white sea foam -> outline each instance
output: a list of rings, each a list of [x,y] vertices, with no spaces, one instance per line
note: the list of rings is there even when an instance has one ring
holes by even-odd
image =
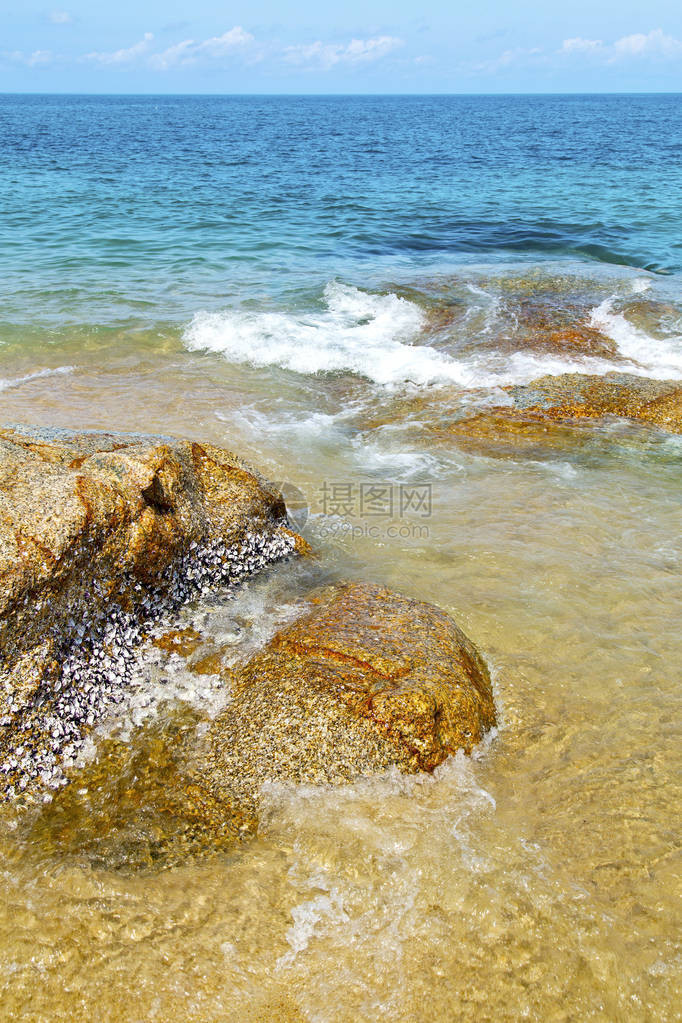
[[[343,907],[342,895],[336,887],[328,889],[329,894],[321,894],[302,902],[291,909],[293,924],[286,932],[286,939],[292,950],[279,958],[275,966],[279,969],[292,963],[295,955],[307,949],[313,936],[330,927],[335,928],[349,923],[349,918]],[[325,881],[316,879],[314,883],[324,885]]]
[[[52,369],[45,369],[33,372],[17,378],[11,379],[6,379],[0,378],[0,391],[17,387],[32,380],[51,376],[68,374],[74,371],[74,366],[63,366]]]
[[[443,374],[443,357],[433,349],[411,345],[424,326],[424,315],[417,305],[395,295],[374,295],[332,281],[324,291],[326,309],[314,314],[256,313],[229,311],[218,313],[197,313],[185,332],[184,342],[190,349],[220,352],[233,361],[248,362],[258,366],[275,365],[304,374],[338,371],[354,372],[383,384],[406,380],[424,383],[437,379]]]
[[[489,353],[459,359],[426,344],[415,344],[425,325],[424,315],[417,305],[394,294],[376,295],[332,281],[324,290],[326,309],[315,314],[261,313],[234,311],[196,314],[182,337],[188,349],[221,353],[230,360],[261,366],[277,366],[304,374],[339,371],[356,373],[382,385],[395,386],[410,382],[420,385],[452,383],[467,388],[499,386],[526,382],[550,373],[583,372],[603,373],[618,367],[604,360],[587,358],[570,360],[544,355]]]
[[[632,366],[620,367],[645,376],[669,379],[682,379],[682,335],[671,335],[663,339],[653,337],[628,321],[624,315],[613,310],[615,297],[605,300],[592,311],[590,322],[615,342],[621,355],[631,362]]]
[[[515,352],[510,355],[487,352],[485,356],[474,356],[468,361],[475,383],[470,386],[487,387],[498,387],[510,384],[524,384],[546,375],[556,375],[570,373],[579,373],[602,374],[620,368],[617,364],[605,359],[590,357],[570,359],[552,355],[537,355],[525,352]]]
[[[292,893],[291,926],[285,931],[289,950],[277,960],[277,970],[290,970],[319,953],[322,944],[347,945],[372,934],[372,956],[395,962],[408,935],[414,934],[414,913],[419,901],[424,847],[438,844],[442,853],[441,863],[450,863],[454,855],[464,869],[457,875],[465,880],[493,867],[479,850],[478,829],[481,820],[495,817],[496,796],[481,785],[477,760],[485,757],[491,740],[485,741],[475,759],[460,754],[450,758],[431,774],[404,775],[397,769],[340,786],[269,783],[262,788],[261,834],[292,849],[288,878]],[[367,875],[373,888],[372,915],[367,914]]]
[[[283,409],[278,405],[274,413],[271,408],[268,414],[257,408],[247,406],[243,408],[231,409],[227,413],[219,410],[214,413],[216,419],[228,424],[243,423],[253,432],[266,431],[271,435],[277,435],[285,439],[297,440],[301,436],[330,437],[342,431],[338,416],[322,412],[304,412],[299,408]]]
[[[240,590],[228,595],[215,593],[204,596],[176,613],[173,618],[165,618],[150,630],[150,640],[140,649],[138,660],[124,697],[103,720],[97,730],[99,738],[115,735],[121,741],[129,742],[135,729],[158,716],[163,705],[183,703],[194,708],[207,718],[215,718],[231,700],[229,688],[219,674],[201,674],[192,670],[185,658],[176,653],[166,653],[152,642],[172,629],[189,629],[199,632],[207,642],[206,650],[220,649],[222,666],[227,667],[246,660],[265,645],[278,630],[305,612],[306,606],[291,593],[283,591],[284,581],[278,573],[273,573],[245,582]],[[296,566],[289,566],[295,576]]]
[[[432,480],[444,474],[439,459],[428,452],[404,450],[404,438],[399,431],[396,439],[398,447],[393,449],[390,445],[390,428],[383,431],[381,443],[376,443],[362,434],[352,437],[350,444],[363,470],[370,474],[376,474],[403,482],[420,476]],[[388,440],[389,446],[385,447]]]
[[[483,308],[484,311],[484,324],[481,332],[488,335],[492,334],[498,319],[501,305],[501,300],[499,295],[492,294],[479,286],[472,283],[467,283],[467,290],[478,299],[483,299],[483,304],[478,305],[474,304],[469,306],[466,313],[466,319],[468,320]]]

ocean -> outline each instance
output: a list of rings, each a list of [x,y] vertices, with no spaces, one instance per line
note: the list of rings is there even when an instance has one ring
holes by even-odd
[[[234,852],[171,865],[121,870],[128,850],[153,849],[145,817],[117,835],[116,779],[83,789],[78,814],[53,801],[28,822],[5,808],[0,816],[0,989],[7,1019],[230,1020],[671,1020],[678,1018],[679,965],[675,815],[682,794],[680,741],[682,449],[679,433],[614,414],[589,422],[505,427],[504,415],[537,379],[572,374],[682,382],[682,99],[676,95],[464,96],[0,96],[0,407],[3,421],[191,436],[233,449],[283,486],[319,559],[319,578],[363,578],[439,605],[459,622],[490,664],[500,719],[498,732],[470,759],[457,756],[426,778],[380,777],[338,789],[274,787],[258,838]],[[231,635],[244,656],[283,620],[311,582],[306,570],[277,569],[230,602],[213,599],[190,611],[216,641]],[[196,675],[175,663],[172,696],[203,713]],[[391,497],[392,516],[373,518],[362,509],[363,487],[370,485]],[[156,666],[150,675],[160,735],[170,710]],[[133,719],[106,726],[134,752],[137,735]],[[400,505],[406,488],[422,488],[421,513]]]

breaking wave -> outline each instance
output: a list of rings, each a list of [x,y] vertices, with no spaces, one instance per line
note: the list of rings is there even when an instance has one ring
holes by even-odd
[[[487,353],[466,358],[456,358],[441,350],[420,342],[426,324],[425,315],[418,305],[394,294],[370,294],[352,286],[331,282],[324,289],[325,308],[314,313],[225,311],[197,313],[184,332],[183,341],[188,349],[222,354],[231,361],[263,367],[275,366],[302,374],[341,372],[355,373],[381,385],[397,385],[408,382],[419,385],[452,383],[466,388],[495,386],[508,383],[522,383],[546,374],[578,371],[600,373],[616,368],[612,363],[597,358],[569,359],[525,353]]]

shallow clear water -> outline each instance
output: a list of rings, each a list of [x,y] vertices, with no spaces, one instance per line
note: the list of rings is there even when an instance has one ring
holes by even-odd
[[[503,401],[501,385],[575,368],[682,379],[682,297],[679,274],[679,98],[140,99],[4,97],[0,100],[3,187],[0,400],[2,420],[153,431],[196,437],[234,448],[275,479],[297,487],[310,508],[304,532],[322,555],[317,569],[278,568],[234,602],[189,609],[212,636],[234,636],[236,656],[267,636],[317,575],[369,578],[444,607],[476,642],[493,670],[501,727],[473,759],[455,758],[429,777],[371,779],[342,790],[271,789],[259,836],[252,842],[157,869],[121,869],[123,838],[90,852],[106,812],[74,834],[50,804],[30,821],[7,810],[0,821],[0,989],[6,1019],[235,1020],[679,1020],[679,876],[682,452],[679,438],[614,421],[558,448],[494,459],[430,439],[424,428],[443,403]],[[430,506],[372,518],[359,504],[363,483],[400,495],[430,487]],[[201,716],[220,697],[175,664],[173,693]],[[593,330],[590,348],[557,343],[557,325]],[[159,701],[144,710],[161,730],[172,721],[172,703]],[[138,742],[130,717],[113,728],[122,742]],[[120,798],[113,780],[102,800]]]

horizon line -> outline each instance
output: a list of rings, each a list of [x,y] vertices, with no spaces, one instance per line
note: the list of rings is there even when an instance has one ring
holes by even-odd
[[[190,92],[173,92],[130,91],[118,92],[105,91],[39,90],[0,90],[0,97],[17,96],[128,97],[132,96],[153,98],[170,97],[252,98],[251,97],[283,98],[376,97],[449,97],[539,96],[552,97],[575,96],[682,96],[682,90],[629,90],[532,91],[462,91],[440,92],[407,92],[397,91],[375,92],[350,92],[346,91],[324,92]]]

